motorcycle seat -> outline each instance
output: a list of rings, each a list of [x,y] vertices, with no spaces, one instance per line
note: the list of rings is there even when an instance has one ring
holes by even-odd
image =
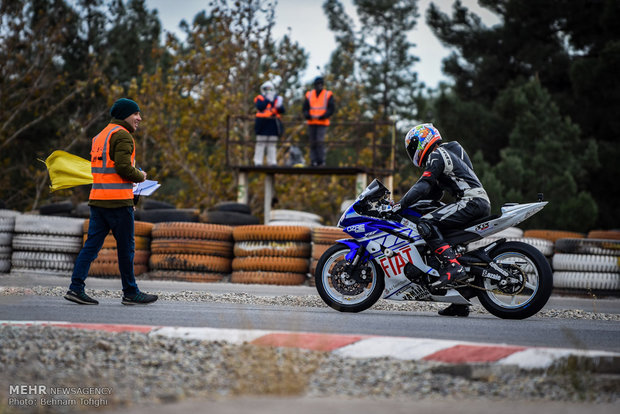
[[[481,239],[481,237],[476,234],[459,229],[440,229],[445,240],[452,244],[458,244],[470,241]],[[466,224],[465,227],[469,227],[495,219],[501,216],[497,215],[489,215],[473,221]]]

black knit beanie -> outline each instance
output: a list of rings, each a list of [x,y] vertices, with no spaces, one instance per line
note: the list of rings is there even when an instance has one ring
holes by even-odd
[[[121,98],[116,101],[113,105],[110,110],[110,115],[115,119],[124,120],[129,116],[137,112],[140,112],[140,108],[136,102],[130,99],[125,98]]]

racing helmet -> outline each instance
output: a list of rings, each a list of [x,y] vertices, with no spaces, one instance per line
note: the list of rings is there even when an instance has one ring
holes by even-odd
[[[442,140],[440,133],[431,123],[427,123],[418,125],[410,129],[405,138],[405,146],[407,154],[415,166],[420,167],[424,165],[426,157],[434,147],[435,145],[440,143]]]

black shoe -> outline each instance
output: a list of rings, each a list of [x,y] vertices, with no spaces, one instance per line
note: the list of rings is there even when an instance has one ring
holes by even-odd
[[[467,317],[470,313],[469,309],[469,305],[456,304],[452,304],[444,309],[438,311],[438,314],[444,316],[450,316]]]
[[[74,290],[69,290],[64,296],[64,298],[72,302],[84,305],[98,305],[99,303],[98,301],[88,296],[84,291],[78,292],[72,291]]]
[[[157,295],[148,294],[146,293],[138,292],[138,293],[130,297],[124,295],[122,299],[122,305],[144,305],[149,304],[154,302],[158,299]]]

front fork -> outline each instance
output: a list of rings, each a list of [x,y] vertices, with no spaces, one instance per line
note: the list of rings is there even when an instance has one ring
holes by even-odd
[[[360,272],[356,271],[359,265],[365,263],[370,257],[366,250],[365,246],[361,245],[353,239],[344,239],[336,241],[349,247],[350,251],[345,257],[348,263],[344,268],[344,271],[354,280],[359,283],[365,283],[368,282],[360,277]]]

